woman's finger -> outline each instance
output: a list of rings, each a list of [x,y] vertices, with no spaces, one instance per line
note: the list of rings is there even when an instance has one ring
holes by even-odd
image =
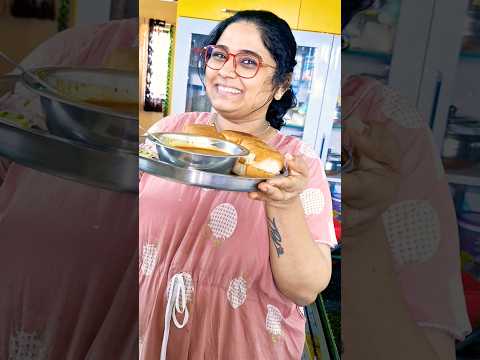
[[[290,173],[297,175],[301,175],[307,178],[308,178],[309,174],[308,164],[306,162],[303,156],[287,156],[290,154],[286,154],[286,164]]]
[[[259,199],[266,201],[271,201],[280,202],[289,200],[298,195],[298,192],[290,192],[268,184],[264,182],[264,183],[259,184]]]
[[[261,190],[261,194],[265,195],[267,197],[272,200],[279,201],[281,201],[285,199],[285,192],[283,191],[279,188],[275,186],[273,186],[265,182],[264,182],[260,184],[259,185],[259,189]]]
[[[272,178],[267,180],[266,183],[272,186],[274,186],[288,191],[296,188],[299,186],[298,182],[298,176],[277,176],[279,177]]]
[[[308,166],[303,157],[293,157],[287,153],[286,157],[287,161],[286,162],[289,172],[289,176],[277,176],[266,181],[270,185],[275,186],[287,191],[301,191],[307,185],[308,181],[308,172],[309,174]]]

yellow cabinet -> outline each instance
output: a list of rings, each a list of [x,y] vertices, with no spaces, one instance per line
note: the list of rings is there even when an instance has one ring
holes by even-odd
[[[185,17],[216,20],[222,20],[233,15],[236,11],[249,9],[254,10],[268,10],[273,12],[288,22],[291,28],[297,28],[301,0],[213,0],[178,0],[178,17]]]
[[[298,24],[298,29],[301,30],[337,34],[341,34],[341,4],[340,0],[302,0],[301,3]]]
[[[139,14],[140,18],[144,18],[151,19],[149,18],[164,20],[168,23],[175,24],[177,15],[177,2],[168,1],[162,0],[139,0]]]

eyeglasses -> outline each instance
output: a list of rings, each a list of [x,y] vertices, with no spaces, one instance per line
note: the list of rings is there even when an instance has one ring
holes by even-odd
[[[229,61],[230,57],[233,57],[234,71],[239,77],[246,78],[251,78],[255,77],[261,67],[267,67],[276,68],[274,66],[264,63],[262,58],[258,55],[252,52],[243,51],[236,54],[228,53],[223,47],[212,45],[210,45],[203,48],[206,66],[214,70],[220,70]]]

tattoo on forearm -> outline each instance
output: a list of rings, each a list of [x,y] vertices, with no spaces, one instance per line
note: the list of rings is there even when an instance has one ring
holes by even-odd
[[[274,218],[271,221],[268,217],[267,219],[270,233],[270,236],[277,253],[278,258],[279,257],[284,254],[284,250],[281,243],[282,239]]]

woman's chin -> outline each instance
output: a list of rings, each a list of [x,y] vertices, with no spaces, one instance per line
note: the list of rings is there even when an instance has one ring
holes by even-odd
[[[229,113],[227,114],[234,113],[240,111],[241,111],[242,107],[237,104],[227,104],[223,102],[213,102],[212,105],[215,110],[220,113]]]

